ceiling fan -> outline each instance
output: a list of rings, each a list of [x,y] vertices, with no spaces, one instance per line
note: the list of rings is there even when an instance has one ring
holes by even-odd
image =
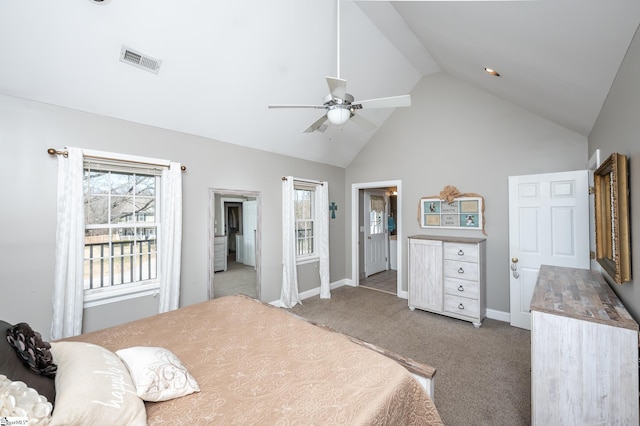
[[[309,133],[318,130],[327,121],[335,125],[341,126],[351,120],[365,129],[370,130],[374,129],[375,125],[361,116],[356,114],[356,110],[362,109],[385,108],[390,108],[411,106],[411,100],[410,95],[404,95],[356,101],[352,94],[346,93],[346,80],[340,78],[340,0],[336,0],[337,6],[337,77],[326,77],[329,90],[329,94],[325,97],[321,105],[269,105],[268,108],[307,108],[322,109],[326,110],[325,114],[313,123],[302,132]]]

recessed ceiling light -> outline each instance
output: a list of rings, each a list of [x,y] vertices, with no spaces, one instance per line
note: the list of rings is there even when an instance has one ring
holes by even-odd
[[[498,77],[501,75],[495,70],[491,68],[485,67],[484,70],[491,75]]]

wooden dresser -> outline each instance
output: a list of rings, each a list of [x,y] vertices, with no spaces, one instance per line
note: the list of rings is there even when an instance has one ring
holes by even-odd
[[[532,425],[639,425],[638,338],[638,325],[600,274],[588,270],[542,265],[531,302],[532,326],[531,332],[532,352]]]
[[[486,314],[485,287],[485,239],[481,238],[451,237],[420,235],[408,237],[409,252],[408,259],[409,270],[408,285],[409,306],[412,310],[416,308],[472,322],[478,328]]]

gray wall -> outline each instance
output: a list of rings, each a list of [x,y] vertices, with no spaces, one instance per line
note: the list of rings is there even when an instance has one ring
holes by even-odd
[[[262,197],[262,300],[267,301],[279,300],[281,281],[281,176],[286,175],[329,182],[329,199],[344,207],[344,169],[301,160],[171,131],[0,95],[0,151],[4,163],[0,170],[0,203],[0,221],[4,226],[0,240],[0,310],[2,319],[12,323],[25,321],[48,338],[52,311],[51,305],[54,264],[56,220],[57,158],[47,155],[46,150],[51,147],[59,149],[70,146],[179,161],[188,167],[183,176],[183,233],[181,307],[206,300],[208,273],[208,188],[218,188],[259,191]],[[111,305],[111,318],[104,308],[87,313],[85,324],[92,329],[108,326],[122,318],[129,320],[153,314],[148,308],[156,304],[143,300],[138,309],[130,303]],[[330,221],[331,282],[345,278],[344,214]]]
[[[596,149],[601,149],[601,159],[605,159],[615,151],[628,156],[630,200],[632,273],[635,280],[621,285],[613,283],[612,287],[636,321],[640,321],[640,253],[640,223],[638,219],[640,211],[640,77],[640,35],[636,33],[593,129],[589,137],[588,147],[590,156]]]
[[[588,157],[586,138],[530,113],[508,102],[459,81],[443,73],[425,77],[412,92],[413,107],[396,110],[368,144],[346,169],[300,160],[203,138],[0,95],[0,147],[5,163],[0,172],[2,178],[0,219],[5,225],[0,242],[0,308],[2,319],[12,322],[25,321],[47,334],[50,326],[56,214],[57,159],[46,154],[47,147],[61,148],[66,145],[181,161],[188,169],[183,176],[184,216],[181,306],[189,305],[207,298],[207,251],[208,189],[213,188],[260,191],[262,199],[262,300],[267,301],[279,300],[281,276],[281,175],[330,181],[329,199],[340,206],[336,219],[330,220],[331,283],[351,277],[351,184],[356,183],[402,180],[402,202],[403,246],[408,235],[426,232],[417,225],[416,214],[419,197],[437,194],[446,185],[455,185],[460,191],[482,193],[486,202],[488,308],[509,312],[508,237],[508,176],[584,169]],[[126,303],[88,313],[87,322],[91,329],[107,326],[110,312],[128,320],[148,315],[154,303],[145,300],[142,312]],[[299,269],[302,279],[301,292],[317,286],[315,264],[308,264]],[[599,131],[609,143],[611,132],[604,113],[592,137],[594,145]],[[481,237],[481,232],[436,230],[431,233]],[[634,127],[628,122],[628,151],[632,150]],[[616,120],[620,114],[614,109],[609,120]],[[632,172],[639,166],[632,156]],[[630,82],[620,92],[632,91]],[[399,267],[406,268],[406,253]],[[629,296],[639,300],[638,291]],[[405,273],[402,288],[407,289]]]
[[[445,185],[452,185],[462,192],[478,193],[484,196],[486,205],[487,259],[487,308],[509,313],[508,192],[508,176],[585,169],[587,158],[587,141],[585,137],[552,123],[488,93],[474,88],[444,73],[439,73],[424,78],[412,91],[412,107],[397,109],[352,163],[347,167],[346,182],[348,194],[353,183],[394,180],[402,180],[402,207],[403,241],[397,242],[406,246],[406,236],[421,233],[483,237],[481,231],[427,230],[419,228],[416,214],[420,197],[439,194]],[[347,222],[347,252],[351,250],[351,224]],[[351,272],[351,257],[347,261],[347,274]],[[403,261],[399,268],[407,266],[406,249]],[[403,290],[407,288],[406,277],[404,273]]]

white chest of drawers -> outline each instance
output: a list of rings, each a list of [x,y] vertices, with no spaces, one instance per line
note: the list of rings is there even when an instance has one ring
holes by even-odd
[[[214,272],[227,271],[227,236],[214,236]]]
[[[409,267],[408,282],[409,306],[412,310],[416,308],[472,322],[478,328],[486,315],[485,284],[485,250],[486,240],[481,238],[449,237],[417,235],[409,237]]]

